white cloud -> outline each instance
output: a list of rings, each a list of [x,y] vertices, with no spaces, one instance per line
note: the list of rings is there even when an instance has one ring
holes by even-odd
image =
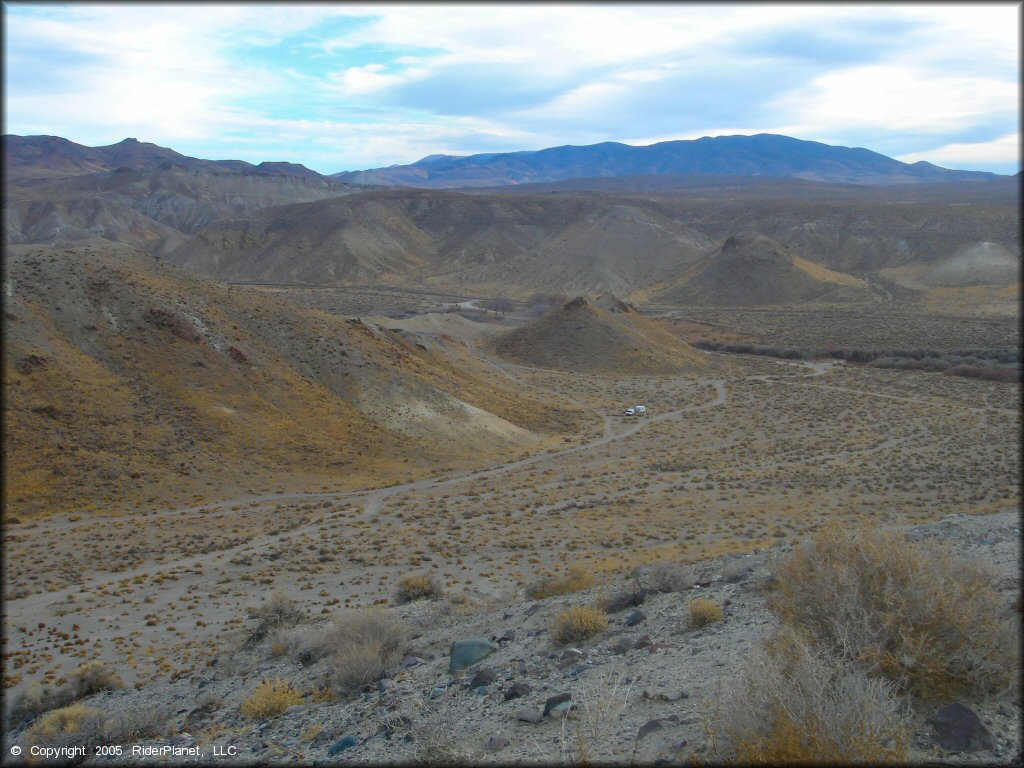
[[[351,96],[371,94],[398,83],[406,82],[409,78],[409,74],[399,75],[385,73],[385,66],[381,64],[368,64],[362,66],[352,67],[330,76],[332,81],[337,83],[339,92],[344,95]]]
[[[1005,116],[1015,112],[1019,103],[1019,85],[1015,82],[978,77],[950,75],[885,64],[856,67],[830,72],[815,78],[809,87],[790,92],[773,103],[776,108],[791,115],[793,119],[819,126],[824,130],[854,126],[883,127],[889,130],[940,133],[967,128],[990,120],[994,114]]]
[[[928,135],[939,146],[950,129],[1005,123],[1007,133],[1016,126],[1019,7],[1012,5],[554,5],[326,4],[71,5],[5,5],[6,118],[13,132],[58,133],[86,143],[108,143],[130,135],[165,143],[186,139],[224,148],[229,140],[281,148],[279,117],[289,120],[295,140],[295,160],[338,135],[350,144],[341,162],[353,168],[404,161],[429,153],[509,150],[606,140],[641,143],[711,134],[772,132],[870,147],[887,136]],[[786,54],[783,41],[758,48],[758,61],[743,52],[765,40],[800,40],[802,33],[819,30],[824,38],[876,25],[886,35],[899,28],[901,48],[877,46],[869,33],[855,39],[857,66],[834,67],[826,47],[807,47],[798,69],[790,62],[786,83],[813,72],[808,82],[766,105],[781,78],[774,68]],[[650,111],[672,101],[677,89],[730,67],[732,61],[744,66],[740,80],[752,83],[738,109],[711,113],[698,97],[685,104],[687,132],[675,133],[673,110]],[[488,110],[474,108],[474,94],[484,94],[495,71],[512,83],[544,83],[544,88],[509,89],[510,99],[491,99]],[[449,81],[465,85],[466,98],[448,100],[443,114],[424,99],[411,103],[409,83],[430,85],[420,93],[441,93]]]
[[[925,161],[941,166],[957,168],[984,165],[1003,165],[1020,167],[1020,142],[1021,138],[1019,133],[1010,133],[988,142],[972,143],[952,143],[929,150],[900,155],[897,159],[909,163]]]

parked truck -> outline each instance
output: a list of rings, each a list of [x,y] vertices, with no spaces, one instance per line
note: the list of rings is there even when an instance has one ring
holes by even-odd
[[[638,405],[633,407],[625,409],[625,415],[627,416],[642,415],[646,413],[646,407],[643,405]]]

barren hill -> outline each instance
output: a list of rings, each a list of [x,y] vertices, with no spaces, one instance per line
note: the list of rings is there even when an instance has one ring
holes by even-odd
[[[632,307],[611,295],[605,294],[593,300],[577,297],[559,309],[497,338],[493,345],[498,354],[511,361],[534,367],[575,371],[629,373],[667,373],[698,369],[707,364],[706,356],[683,342],[643,316]]]
[[[578,193],[521,195],[412,190],[374,191],[319,202],[265,209],[247,218],[214,223],[167,256],[190,270],[230,281],[323,284],[427,284],[437,288],[488,295],[498,291],[521,297],[542,290],[571,294],[610,292],[644,301],[656,290],[681,286],[717,252],[717,244],[740,232],[764,236],[788,254],[781,262],[806,266],[791,271],[797,286],[765,292],[769,302],[817,300],[829,291],[845,301],[875,301],[869,290],[832,290],[834,285],[863,289],[862,282],[821,272],[814,265],[870,283],[889,280],[884,270],[906,267],[921,271],[982,246],[999,252],[1007,263],[1019,262],[1020,244],[1018,206],[965,197],[960,203],[906,200],[838,194],[814,197],[800,183],[759,185],[749,188],[705,186],[672,195],[649,196]],[[728,279],[700,303],[745,304],[752,298],[732,295]],[[942,279],[974,281],[971,270],[953,270]],[[712,271],[737,268],[728,253]],[[996,273],[1012,283],[1013,271],[1003,266]]]
[[[439,357],[384,329],[310,310],[247,289],[223,286],[193,277],[122,246],[59,251],[22,248],[6,255],[4,379],[6,514],[23,516],[111,504],[193,500],[213,487],[220,496],[266,482],[309,489],[324,483],[339,487],[399,480],[444,462],[456,465],[533,447],[547,434],[571,428],[578,416],[573,410],[504,389],[448,367]]]
[[[121,241],[158,253],[174,246],[199,229],[219,219],[247,215],[264,207],[350,194],[354,188],[322,176],[302,166],[284,162],[255,165],[241,161],[211,161],[188,157],[166,148],[130,139],[108,147],[88,148],[57,137],[27,137],[4,135],[5,188],[4,192],[5,244],[67,245]]]
[[[227,280],[288,283],[333,284],[373,281],[414,284],[426,281],[436,286],[483,292],[499,289],[518,295],[555,288],[569,292],[629,291],[670,277],[679,265],[695,258],[710,246],[710,241],[642,201],[563,196],[515,198],[404,190],[372,192],[317,202],[263,210],[250,218],[215,223],[168,255],[168,259],[189,269]]]
[[[812,302],[842,302],[870,300],[872,296],[869,286],[863,279],[833,271],[795,255],[775,240],[760,234],[743,233],[728,237],[718,250],[686,271],[669,284],[652,289],[646,295],[652,302],[674,304],[732,305],[773,305]]]

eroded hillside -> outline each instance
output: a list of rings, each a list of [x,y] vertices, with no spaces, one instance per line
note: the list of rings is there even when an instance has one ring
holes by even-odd
[[[310,310],[239,287],[225,287],[190,276],[134,250],[111,247],[56,251],[22,250],[5,256],[5,450],[7,514],[17,516],[163,500],[182,501],[245,490],[252,485],[352,487],[396,481],[448,462],[465,464],[540,445],[545,435],[572,430],[578,416],[573,407],[509,390],[447,366],[440,357],[388,330]]]

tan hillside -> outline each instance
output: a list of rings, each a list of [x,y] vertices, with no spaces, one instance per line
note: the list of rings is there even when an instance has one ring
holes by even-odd
[[[214,223],[169,254],[168,259],[192,271],[231,281],[333,285],[381,282],[432,287],[488,295],[496,289],[517,297],[554,289],[571,294],[611,291],[623,294],[670,278],[680,267],[707,251],[712,241],[644,201],[565,196],[527,198],[460,194],[451,192],[399,190],[361,194],[263,210],[247,218]]]
[[[189,235],[219,219],[244,216],[266,207],[348,194],[352,189],[321,178],[265,173],[245,173],[223,168],[187,168],[176,164],[150,169],[121,169],[66,178],[9,180],[5,189],[5,221],[4,244],[76,245],[121,242],[135,245],[159,254],[180,244]]]
[[[191,501],[210,493],[210,500],[250,489],[352,487],[399,481],[439,465],[464,465],[535,446],[548,434],[571,430],[579,414],[570,407],[511,391],[448,367],[440,358],[385,329],[311,310],[247,289],[227,287],[191,276],[122,245],[70,250],[9,249],[5,257],[4,444],[6,514],[22,517],[52,512],[164,501]]]
[[[744,233],[728,237],[719,250],[684,271],[673,280],[643,292],[644,298],[655,303],[713,305],[774,305],[813,302],[845,302],[870,300],[873,294],[864,279],[829,269],[794,254],[776,240],[760,234]]]
[[[635,373],[667,373],[698,369],[707,364],[706,355],[694,349],[643,316],[632,307],[608,293],[593,300],[577,297],[559,309],[497,338],[494,342],[495,351],[506,359],[533,367],[575,371]]]

